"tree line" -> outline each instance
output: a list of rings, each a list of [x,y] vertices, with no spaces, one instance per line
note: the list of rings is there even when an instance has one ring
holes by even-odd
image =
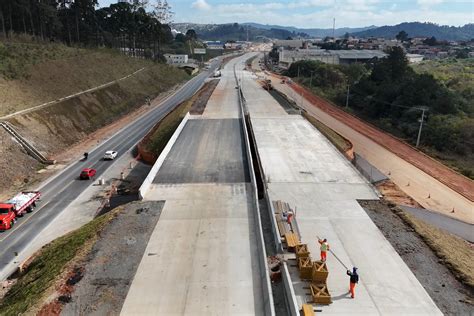
[[[299,77],[299,81],[341,106],[345,106],[347,101],[350,110],[376,124],[380,127],[415,144],[418,132],[422,110],[425,109],[425,123],[421,139],[421,146],[434,148],[440,152],[451,152],[464,156],[471,156],[474,152],[474,104],[470,96],[459,93],[451,89],[430,74],[424,73],[416,73],[410,65],[402,49],[398,47],[393,47],[386,58],[374,60],[366,64],[338,65],[330,65],[315,61],[301,61],[292,63],[285,75],[292,77]]]
[[[146,12],[143,2],[134,2],[134,4],[123,2],[112,4],[108,7],[98,8],[98,0],[0,0],[0,37],[9,38],[16,34],[28,34],[39,40],[48,41],[58,41],[70,45],[97,46],[118,48],[131,55],[157,59],[160,55],[160,49],[163,44],[170,43],[173,39],[170,27],[160,22],[155,12]]]

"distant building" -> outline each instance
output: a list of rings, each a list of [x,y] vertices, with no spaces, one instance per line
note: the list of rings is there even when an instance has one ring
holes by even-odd
[[[406,58],[408,59],[409,63],[418,63],[422,61],[423,61],[424,57],[423,55],[417,54],[406,54]]]
[[[164,54],[165,59],[166,59],[168,64],[174,65],[178,65],[187,64],[188,62],[188,55],[180,54]]]
[[[289,49],[298,49],[303,48],[304,42],[303,40],[299,39],[295,40],[276,40],[274,43],[274,47],[281,47]]]
[[[205,44],[207,49],[214,50],[223,50],[224,48],[224,43],[220,41],[205,41],[204,44]]]
[[[304,60],[309,60],[320,61],[324,63],[331,64],[338,64],[339,62],[336,55],[330,54],[326,50],[320,49],[312,49],[296,50],[292,50],[280,49],[279,54],[279,63],[281,67],[286,68],[290,66],[294,62]]]
[[[382,51],[378,50],[328,50],[328,52],[337,56],[340,64],[364,63],[365,63],[375,59],[385,58],[388,55]]]
[[[279,49],[279,63],[280,67],[285,68],[289,67],[294,62],[304,60],[309,60],[318,61],[329,64],[342,64],[365,63],[375,59],[387,57],[387,54],[381,51],[375,50],[335,50],[313,49],[307,49],[291,50]]]

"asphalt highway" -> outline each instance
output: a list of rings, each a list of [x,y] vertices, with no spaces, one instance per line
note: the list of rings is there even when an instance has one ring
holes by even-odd
[[[123,155],[129,154],[130,150],[145,136],[147,132],[169,112],[180,103],[189,98],[198,91],[208,77],[219,65],[221,61],[214,61],[211,65],[210,69],[196,76],[189,81],[179,90],[160,104],[131,123],[89,152],[89,158],[85,161],[81,161],[79,156],[77,162],[73,163],[38,188],[42,194],[42,198],[34,212],[27,214],[18,220],[14,227],[10,230],[0,233],[0,275],[5,276],[14,271],[4,271],[15,258],[16,254],[22,250],[56,217],[87,188],[92,184],[92,180],[79,180],[79,174],[83,168],[89,167],[97,170],[96,179],[100,177],[106,170],[114,165],[114,161],[105,161],[101,160],[106,150],[115,150],[119,153],[116,159]]]

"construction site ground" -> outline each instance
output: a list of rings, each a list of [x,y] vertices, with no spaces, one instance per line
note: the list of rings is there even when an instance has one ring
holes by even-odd
[[[165,200],[160,218],[151,236],[145,252],[155,254],[150,256],[143,256],[121,312],[122,315],[152,314],[223,314],[255,314],[259,315],[263,313],[262,289],[256,241],[256,226],[253,213],[252,190],[248,178],[245,154],[242,150],[241,130],[238,126],[239,108],[233,73],[234,60],[230,60],[222,70],[223,76],[210,98],[202,116],[191,116],[176,141],[167,155],[169,159],[158,169],[156,179],[144,196],[145,200]],[[185,168],[194,163],[190,171]],[[231,149],[225,140],[234,145]]]
[[[67,278],[58,280],[49,296],[38,309],[37,315],[115,315],[119,314],[130,285],[146,246],[148,240],[160,216],[163,202],[157,201],[134,202],[119,207],[112,221],[109,222],[101,232],[100,236],[88,253],[81,255],[70,264],[65,274]]]
[[[330,254],[327,261],[329,272],[328,287],[333,299],[333,304],[326,306],[317,305],[317,309],[329,314],[428,314],[435,315],[441,313],[433,301],[410,270],[360,206],[356,200],[376,200],[378,196],[371,186],[339,151],[317,130],[308,122],[299,115],[288,115],[283,109],[256,81],[256,77],[244,71],[243,82],[243,89],[250,115],[257,146],[270,199],[288,202],[295,209],[302,242],[307,244],[314,261],[319,259],[319,246],[317,237],[327,238],[332,249],[347,266],[358,266],[361,279],[357,287],[356,299],[351,300],[348,294],[348,278],[345,268]],[[296,269],[290,269],[292,283],[299,306],[310,301],[307,291],[308,284],[300,280]]]
[[[384,200],[379,201],[360,201],[360,203],[369,216],[395,249],[433,299],[444,315],[471,315],[474,311],[474,289],[470,289],[464,285],[454,277],[452,272],[446,266],[446,264],[435,255],[432,250],[418,234],[397,215],[397,208]]]
[[[315,103],[308,93],[302,95],[293,89],[294,85],[282,84],[281,79],[272,77],[273,86],[286,95],[300,107],[306,110],[309,114],[314,116],[324,124],[352,142],[355,151],[386,175],[405,192],[425,208],[450,216],[471,224],[474,224],[474,203],[467,197],[472,191],[473,182],[444,166],[436,168],[440,163],[412,149],[405,152],[413,154],[409,161],[393,152],[397,147],[399,142],[405,148],[411,148],[402,142],[395,139],[372,127],[369,134],[363,129],[364,123],[348,114],[336,116],[331,109],[335,106],[326,103],[320,108],[321,101]],[[461,192],[465,193],[465,196],[438,180],[444,173],[449,176],[445,179],[462,179],[454,187],[462,186]],[[422,170],[445,170],[433,176]],[[380,141],[388,137],[392,141],[382,146]],[[423,162],[412,163],[418,156],[423,157]],[[421,169],[416,166],[426,163],[428,167]],[[351,121],[356,119],[357,125]],[[337,113],[344,112],[337,109]]]

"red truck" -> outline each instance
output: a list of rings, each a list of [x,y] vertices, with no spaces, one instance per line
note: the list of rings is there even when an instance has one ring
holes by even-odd
[[[41,193],[37,191],[33,191],[29,192],[23,192],[18,194],[9,200],[4,203],[0,203],[0,230],[6,230],[10,229],[13,225],[17,217],[21,217],[26,213],[32,212],[34,207],[36,206],[36,202],[40,199]]]

